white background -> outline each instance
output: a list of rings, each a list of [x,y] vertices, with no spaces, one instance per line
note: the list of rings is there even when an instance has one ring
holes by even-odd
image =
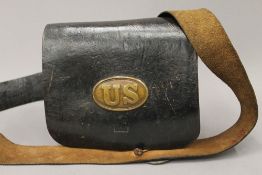
[[[262,58],[262,0],[241,1],[237,0],[188,0],[184,1],[172,0],[103,0],[90,1],[86,0],[47,0],[43,1],[31,0],[5,0],[0,0],[0,82],[36,73],[41,71],[41,39],[44,27],[47,23],[68,22],[80,22],[114,20],[155,17],[162,11],[173,9],[189,9],[205,7],[214,12],[224,26],[241,58],[256,92],[259,106],[261,106],[262,90],[261,68]],[[74,174],[93,174],[119,175],[158,174],[199,174],[203,175],[208,174],[262,174],[262,168],[262,133],[261,120],[259,120],[256,127],[250,135],[236,147],[218,156],[210,158],[189,160],[178,160],[162,165],[155,166],[146,164],[116,165],[79,165],[57,166],[0,166],[0,175],[19,174],[29,175]],[[239,102],[228,87],[211,73],[201,61],[199,61],[199,77],[201,120],[201,138],[211,136],[220,132],[232,125],[237,119],[240,112]],[[57,145],[48,134],[46,127],[43,102],[37,102],[1,112],[0,117],[0,132],[16,143],[28,145]]]

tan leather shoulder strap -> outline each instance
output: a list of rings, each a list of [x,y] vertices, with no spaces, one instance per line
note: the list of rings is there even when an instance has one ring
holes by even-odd
[[[114,164],[136,162],[167,159],[198,157],[214,155],[222,152],[232,147],[241,141],[252,129],[256,123],[258,114],[256,98],[252,87],[237,54],[223,28],[215,16],[209,11],[205,9],[197,10],[175,11],[163,13],[171,15],[177,20],[200,57],[209,68],[213,72],[220,78],[233,90],[241,105],[241,113],[239,119],[231,128],[216,136],[209,138],[198,140],[184,148],[169,150],[159,150],[147,151],[135,150],[122,152],[101,150],[71,148],[60,146],[45,146],[37,147],[16,145],[7,140],[4,136],[0,134],[0,164],[79,164],[83,163],[104,164]]]
[[[221,24],[220,23],[213,13],[206,9],[198,9],[194,10],[170,11],[162,14],[169,14],[174,17],[182,28],[201,59],[214,74],[222,80],[232,89],[239,101],[241,106],[241,113],[239,119],[232,127],[220,134],[211,138],[199,140],[193,144],[195,149],[199,149],[198,153],[195,156],[199,156],[216,154],[224,151],[234,146],[238,143],[252,130],[256,123],[258,116],[258,110],[257,103],[254,91],[243,66],[236,51],[233,46]],[[201,149],[206,151],[200,151]],[[189,154],[188,156],[193,156]]]

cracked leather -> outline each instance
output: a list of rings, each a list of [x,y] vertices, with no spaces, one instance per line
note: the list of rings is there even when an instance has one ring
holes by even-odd
[[[43,43],[43,72],[45,108],[47,124],[50,134],[56,141],[65,146],[115,150],[128,150],[138,148],[147,150],[154,149],[168,149],[183,146],[190,143],[198,137],[200,128],[199,117],[197,59],[196,52],[179,26],[172,19],[156,18],[110,22],[72,23],[47,25],[44,32]],[[97,106],[92,97],[92,89],[98,81],[113,76],[130,76],[142,80],[148,88],[149,95],[147,100],[141,107],[128,111],[110,111]]]

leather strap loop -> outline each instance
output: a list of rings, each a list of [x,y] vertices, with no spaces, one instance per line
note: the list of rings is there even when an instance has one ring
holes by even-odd
[[[201,59],[213,73],[227,84],[232,89],[239,101],[241,106],[241,113],[239,119],[232,127],[220,134],[211,138],[199,140],[190,145],[199,150],[196,155],[192,155],[188,154],[188,157],[195,156],[213,155],[224,151],[236,145],[252,130],[256,123],[258,116],[258,110],[257,103],[254,91],[243,66],[236,51],[233,46],[221,24],[220,23],[213,13],[206,9],[197,9],[199,10],[194,10],[172,11],[163,13],[162,15],[169,14],[175,18],[182,28]],[[202,149],[206,151],[199,151]]]
[[[198,140],[184,148],[169,150],[157,150],[141,152],[141,154],[135,154],[134,151],[126,151],[122,152],[101,150],[71,148],[60,146],[46,146],[36,147],[16,145],[7,140],[4,136],[0,134],[0,164],[79,164],[83,163],[104,164],[114,164],[136,162],[166,159],[170,159],[196,157],[208,156],[220,153],[238,144],[252,129],[255,125],[257,120],[258,114],[257,104],[255,95],[244,68],[241,63],[237,54],[223,28],[215,16],[209,11],[205,9],[197,10],[175,11],[162,13],[171,15],[177,20],[200,57],[209,68],[213,72],[220,78],[233,90],[241,105],[241,113],[239,119],[231,128],[216,136],[209,138]]]

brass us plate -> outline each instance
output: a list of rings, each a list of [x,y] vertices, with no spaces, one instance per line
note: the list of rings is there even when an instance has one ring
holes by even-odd
[[[102,80],[100,81],[94,86],[93,91],[93,98],[96,103],[96,104],[105,109],[111,110],[114,111],[126,111],[134,109],[139,107],[143,105],[147,99],[148,97],[148,89],[144,82],[136,78],[125,76],[113,76],[115,77],[110,77]]]

